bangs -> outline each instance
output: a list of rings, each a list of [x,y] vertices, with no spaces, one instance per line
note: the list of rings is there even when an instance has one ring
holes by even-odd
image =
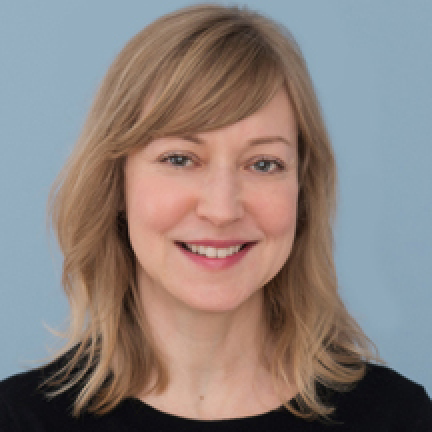
[[[120,137],[121,145],[126,152],[159,137],[202,132],[217,129],[234,123],[249,116],[269,102],[284,82],[283,69],[271,48],[257,31],[243,22],[236,23],[222,21],[218,24],[212,23],[197,29],[170,50],[154,72],[150,95],[143,95],[140,115],[133,127]]]

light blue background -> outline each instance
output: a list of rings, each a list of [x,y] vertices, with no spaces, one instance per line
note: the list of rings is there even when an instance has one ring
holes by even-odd
[[[294,34],[302,48],[312,74],[336,152],[340,177],[340,205],[336,231],[336,258],[342,293],[351,311],[378,347],[390,366],[423,385],[432,394],[432,227],[432,149],[431,145],[432,71],[432,2],[425,0],[386,1],[382,0],[313,0],[250,1],[245,3],[284,23]],[[76,139],[97,86],[114,57],[130,37],[158,16],[191,3],[184,1],[62,1],[54,0],[28,1],[2,0],[0,15],[0,139],[1,159],[0,182],[1,211],[0,284],[0,379],[25,368],[28,360],[38,360],[46,355],[46,347],[55,341],[43,327],[43,322],[56,328],[64,322],[68,309],[60,287],[60,261],[54,240],[49,244],[45,222],[45,204],[50,186]]]

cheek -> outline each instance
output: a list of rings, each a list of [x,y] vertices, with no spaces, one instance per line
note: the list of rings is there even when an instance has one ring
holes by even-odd
[[[167,231],[175,226],[188,209],[188,200],[184,193],[180,193],[180,189],[173,187],[172,180],[161,177],[146,177],[129,183],[126,197],[128,220],[131,225],[139,225],[140,228],[162,233]]]
[[[282,185],[284,186],[274,188],[271,192],[266,191],[261,194],[257,194],[253,203],[254,211],[261,229],[270,237],[280,238],[284,236],[294,236],[297,216],[297,204],[298,190],[297,185]]]

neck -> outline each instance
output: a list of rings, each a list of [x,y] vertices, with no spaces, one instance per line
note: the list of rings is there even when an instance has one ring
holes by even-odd
[[[194,310],[173,300],[176,307],[165,301],[160,301],[144,293],[143,301],[145,312],[154,340],[166,363],[172,380],[176,379],[178,374],[184,377],[188,375],[195,381],[199,382],[201,377],[207,382],[214,375],[237,373],[239,369],[244,369],[245,364],[257,363],[261,349],[261,343],[263,331],[262,314],[262,302],[261,293],[257,293],[240,307],[232,311],[215,312]]]
[[[237,414],[249,415],[267,411],[281,405],[272,390],[272,380],[262,358],[264,337],[263,308],[263,295],[261,289],[235,310],[218,312],[199,311],[178,303],[175,299],[161,299],[151,290],[146,290],[142,295],[145,315],[151,330],[153,338],[167,368],[169,375],[168,389],[161,395],[142,392],[141,399],[166,412],[197,418],[228,416],[231,409]]]

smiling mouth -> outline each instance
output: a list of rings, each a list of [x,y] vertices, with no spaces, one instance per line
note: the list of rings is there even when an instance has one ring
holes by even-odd
[[[211,259],[215,259],[218,261],[222,259],[233,257],[239,254],[244,250],[249,247],[251,247],[258,242],[248,242],[244,243],[240,246],[227,248],[222,248],[224,251],[220,251],[221,248],[213,248],[212,246],[209,251],[206,247],[204,250],[200,248],[199,250],[195,247],[192,248],[186,243],[178,241],[179,242],[175,242],[176,245],[191,254],[196,256]]]
[[[187,243],[180,242],[176,242],[176,244],[177,244],[183,248],[183,249],[188,251],[189,252],[196,253],[198,255],[199,255],[198,253],[192,251],[186,244]],[[246,243],[242,244],[239,250],[239,252],[245,248],[246,246],[256,242],[248,242],[250,243]]]
[[[225,244],[230,243],[233,245],[225,248],[218,248],[190,243],[185,243],[179,241],[175,243],[180,252],[189,260],[200,268],[206,271],[221,271],[230,268],[243,260],[248,255],[250,251],[260,241],[255,241],[242,243],[241,240],[237,242],[225,242]],[[211,243],[211,241],[205,241],[206,244]],[[199,242],[204,243],[204,241]]]

